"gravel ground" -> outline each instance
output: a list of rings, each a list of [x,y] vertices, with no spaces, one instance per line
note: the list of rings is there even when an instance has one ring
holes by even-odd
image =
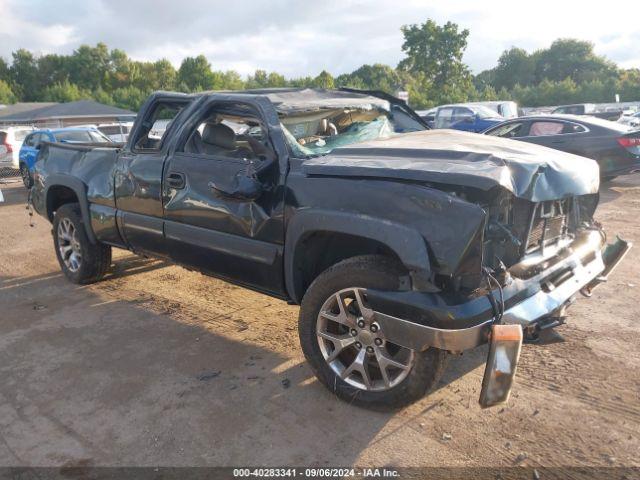
[[[337,400],[314,379],[299,350],[296,331],[297,307],[157,260],[142,259],[127,252],[115,251],[112,273],[99,284],[80,287],[67,282],[60,272],[53,250],[49,224],[38,216],[30,228],[24,188],[18,182],[1,187],[6,201],[0,208],[0,466],[138,465],[159,466],[303,465],[322,466],[462,466],[471,468],[522,465],[537,467],[602,466],[640,466],[640,274],[638,268],[640,248],[632,249],[625,261],[590,300],[581,297],[569,311],[569,324],[556,329],[566,341],[542,346],[524,345],[515,387],[508,406],[482,411],[477,404],[486,346],[451,359],[446,376],[434,393],[400,412],[385,414],[363,410]],[[597,217],[611,236],[617,233],[632,241],[640,239],[640,175],[606,184]]]

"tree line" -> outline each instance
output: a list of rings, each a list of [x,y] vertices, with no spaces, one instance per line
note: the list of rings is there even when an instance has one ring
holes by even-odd
[[[401,28],[404,39],[402,50],[405,56],[396,67],[380,64],[364,65],[350,73],[334,76],[324,70],[315,76],[287,78],[278,73],[258,70],[244,79],[238,72],[215,70],[204,55],[184,58],[177,70],[166,58],[151,62],[132,60],[122,49],[110,49],[103,42],[94,46],[82,45],[69,55],[49,54],[38,56],[25,49],[14,51],[10,62],[0,57],[0,103],[39,101],[63,102],[88,99],[137,111],[150,92],[158,90],[173,90],[188,92],[278,87],[313,87],[322,88],[347,87],[380,90],[393,94],[399,91],[408,91],[410,104],[417,109],[448,103],[489,100],[515,100],[522,106],[536,106],[583,102],[613,102],[617,92],[623,101],[640,101],[640,69],[622,69],[606,58],[596,55],[590,42],[571,39],[558,39],[548,48],[530,52],[514,47],[503,52],[496,67],[473,76],[462,59],[470,32],[451,22],[439,25],[431,19],[422,24],[408,25]]]

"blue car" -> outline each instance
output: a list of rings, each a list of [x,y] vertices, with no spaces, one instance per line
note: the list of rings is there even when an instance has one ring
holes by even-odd
[[[438,107],[435,118],[435,128],[447,128],[479,133],[506,120],[497,113],[497,112],[483,105],[477,104],[457,104],[455,105],[446,105]]]
[[[42,142],[63,143],[111,143],[111,140],[95,128],[89,127],[70,127],[68,128],[35,130],[25,137],[19,153],[19,168],[25,187],[30,188],[34,182],[31,173],[34,165]]]

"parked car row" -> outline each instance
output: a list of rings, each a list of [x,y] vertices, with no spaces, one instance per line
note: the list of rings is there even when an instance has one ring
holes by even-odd
[[[457,104],[438,107],[435,118],[435,128],[451,128],[464,131],[476,132],[480,132],[490,127],[502,122],[505,118],[494,110],[481,104]]]
[[[596,160],[600,167],[600,172],[602,180],[610,180],[619,175],[640,171],[640,112],[631,108],[623,111],[621,107],[590,104],[579,104],[559,106],[547,113],[538,113],[520,117],[517,103],[507,101],[495,101],[445,105],[416,113],[432,128],[441,129],[453,129],[479,133],[533,143]]]
[[[33,182],[32,170],[43,142],[58,143],[112,143],[111,140],[97,129],[92,127],[68,127],[70,128],[52,129],[34,130],[27,134],[20,149],[17,167],[20,171],[25,187],[30,188]]]
[[[427,124],[431,128],[452,128],[465,131],[479,132],[508,118],[518,117],[518,105],[512,101],[488,101],[486,102],[472,102],[468,103],[444,105],[427,110],[418,111],[416,112]]]
[[[618,123],[635,127],[640,127],[640,110],[635,112],[629,112],[629,114],[624,114],[618,119]]]
[[[532,143],[593,159],[599,164],[601,179],[610,180],[619,175],[640,171],[640,130],[622,124],[588,116],[566,115],[548,115],[546,116],[535,116],[521,117],[505,121],[484,131],[483,134]]]
[[[62,128],[53,130],[49,129],[36,129],[32,126],[0,126],[0,169],[20,170],[23,177],[28,174],[28,170],[33,164],[37,147],[42,141],[61,142],[104,142],[105,138],[112,142],[119,143],[125,143],[130,132],[133,122],[123,122],[119,123],[113,123]],[[24,150],[24,155],[20,155],[26,138],[29,137],[28,144]]]
[[[619,119],[622,114],[623,109],[616,107],[599,108],[594,104],[587,103],[583,104],[577,104],[560,106],[554,109],[551,113],[556,114],[585,115],[615,121]]]
[[[121,122],[117,123],[102,124],[97,125],[97,129],[102,133],[107,136],[110,140],[116,143],[125,143],[127,140],[130,132],[134,122]]]
[[[524,115],[514,101],[487,101],[483,102],[473,102],[444,105],[427,110],[416,111],[430,128],[452,128],[467,131],[480,132],[489,127],[489,123],[497,124],[501,120],[513,118]],[[625,109],[621,106],[584,103],[582,104],[563,105],[554,108],[546,106],[540,113],[586,115],[613,121],[620,119],[622,123],[634,124],[636,122],[640,126],[640,117],[635,110]]]
[[[0,127],[0,168],[8,168],[17,170],[19,167],[19,153],[24,140],[33,129],[32,127],[18,127],[10,126],[8,127]]]

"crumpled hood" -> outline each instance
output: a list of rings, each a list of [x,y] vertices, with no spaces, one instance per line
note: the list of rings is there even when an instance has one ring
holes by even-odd
[[[369,177],[441,183],[469,186],[487,190],[496,186],[501,186],[512,192],[515,196],[536,202],[563,198],[569,196],[597,193],[599,186],[599,167],[593,160],[540,146],[523,142],[484,135],[443,129],[402,134],[336,149],[324,156],[306,160],[303,165],[304,172],[309,175]]]

